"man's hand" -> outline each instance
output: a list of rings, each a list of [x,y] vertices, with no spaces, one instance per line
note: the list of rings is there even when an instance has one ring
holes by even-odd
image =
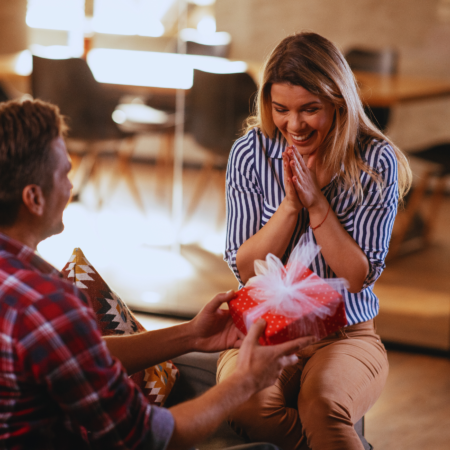
[[[298,363],[298,358],[295,353],[313,343],[318,339],[311,336],[303,337],[277,345],[269,346],[261,346],[258,342],[258,340],[264,330],[266,323],[263,319],[259,319],[250,329],[240,349],[237,364],[236,373],[241,379],[249,383],[249,388],[255,393],[260,390],[273,385],[285,367]]]
[[[222,304],[232,299],[235,294],[233,290],[226,293],[222,293],[217,295],[207,304],[202,309],[199,313],[188,325],[190,328],[190,335],[193,340],[193,350],[207,352],[213,352],[235,347],[240,347],[244,336],[234,325],[229,310],[219,309]]]
[[[265,327],[265,320],[259,320],[251,328],[240,349],[237,364],[237,370],[222,382],[210,389],[201,396],[187,402],[176,405],[170,409],[175,421],[175,426],[168,449],[190,448],[210,434],[228,417],[232,411],[247,400],[258,391],[273,384],[284,368],[289,365],[295,364],[298,360],[294,353],[314,342],[315,338],[305,337],[279,345],[262,347],[258,343],[258,339]],[[203,324],[205,335],[211,335],[212,325],[216,322],[216,313],[220,313],[221,330],[229,329],[229,314],[222,314],[218,308],[223,302],[233,298],[233,292],[225,294],[220,294],[213,299],[191,323],[197,320],[199,324]],[[212,339],[217,343],[233,342],[232,335],[236,336],[235,331],[229,331],[228,334],[222,332],[221,337]]]

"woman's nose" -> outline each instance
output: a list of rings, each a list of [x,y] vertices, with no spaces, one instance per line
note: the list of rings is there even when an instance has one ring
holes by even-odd
[[[301,115],[299,114],[293,114],[290,118],[289,123],[289,127],[290,127],[292,131],[296,131],[300,130],[306,126],[303,125],[305,125]]]

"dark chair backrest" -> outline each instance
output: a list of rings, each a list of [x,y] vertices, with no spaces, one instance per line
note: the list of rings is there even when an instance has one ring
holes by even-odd
[[[217,74],[194,70],[194,81],[188,99],[187,129],[198,143],[212,152],[222,155],[228,155],[234,142],[242,132],[245,120],[250,114],[257,89],[255,82],[249,74],[245,73]]]
[[[186,54],[197,55],[210,56],[226,58],[229,56],[230,44],[216,45],[210,45],[202,44],[194,41],[186,40]]]
[[[33,56],[33,69],[31,81],[33,96],[57,105],[60,109],[62,114],[68,117],[69,129],[69,137],[81,139],[111,139],[120,138],[122,134],[112,119],[112,114],[119,100],[119,95],[110,93],[96,81],[86,61],[78,58],[62,59],[50,59]]]
[[[357,71],[364,71],[388,75],[392,75],[398,73],[398,62],[399,58],[398,53],[395,49],[388,48],[377,50],[371,50],[359,48],[355,48],[348,51],[345,55],[345,57],[352,70]]]
[[[398,66],[399,56],[396,50],[388,48],[377,50],[372,50],[360,48],[355,48],[348,51],[345,55],[346,60],[353,71],[363,71],[387,75],[395,75],[398,71]],[[383,107],[375,107],[371,108],[365,107],[366,113],[375,125],[382,131],[386,130],[390,117],[391,108]]]

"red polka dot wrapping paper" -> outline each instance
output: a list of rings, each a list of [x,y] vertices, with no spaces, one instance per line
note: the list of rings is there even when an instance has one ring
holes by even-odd
[[[261,345],[273,345],[288,341],[303,336],[313,335],[321,339],[337,331],[347,324],[344,302],[342,296],[328,285],[325,281],[321,280],[322,281],[313,294],[309,291],[308,296],[314,300],[308,306],[308,310],[303,316],[294,318],[272,313],[271,311],[261,316],[267,323],[265,330],[259,341]],[[237,328],[245,334],[247,334],[246,324],[244,315],[250,310],[261,304],[256,297],[258,293],[252,285],[240,289],[236,294],[235,298],[228,302],[230,313]],[[333,307],[334,313],[323,318],[318,317],[314,314],[314,310],[331,303],[335,304],[335,302],[339,302],[337,308]],[[315,273],[308,269],[304,273],[301,278],[314,277],[320,279]]]

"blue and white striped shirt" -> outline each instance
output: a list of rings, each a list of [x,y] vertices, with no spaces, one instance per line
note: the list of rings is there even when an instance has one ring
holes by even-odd
[[[397,161],[393,148],[386,142],[373,139],[363,143],[362,158],[380,175],[382,182],[382,191],[366,172],[361,171],[361,179],[364,195],[362,202],[358,202],[355,194],[347,189],[335,177],[322,191],[342,225],[358,244],[368,258],[370,269],[361,292],[355,294],[345,291],[345,306],[349,325],[370,320],[378,314],[379,302],[373,291],[374,284],[383,271],[398,204],[398,186]],[[236,264],[236,255],[240,246],[263,227],[272,216],[285,197],[282,154],[288,143],[278,130],[274,139],[266,138],[259,129],[253,129],[235,142],[229,157],[226,182],[227,186],[227,231],[225,259],[239,281],[241,288],[242,284]],[[300,212],[295,230],[283,259],[284,263],[304,232],[315,242],[314,234],[309,225],[309,215],[306,208]],[[323,278],[336,277],[320,252],[309,268]]]

